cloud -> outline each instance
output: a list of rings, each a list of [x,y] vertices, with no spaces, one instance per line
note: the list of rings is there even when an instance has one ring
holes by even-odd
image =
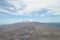
[[[7,12],[8,14],[10,14],[10,15],[17,15],[18,16],[18,15],[23,15],[24,16],[24,15],[33,16],[34,15],[34,16],[60,15],[60,0],[4,0],[4,1],[1,1],[2,3],[0,3],[2,7],[3,6],[3,8],[0,8],[0,13],[2,10],[3,12]],[[3,6],[3,4],[6,6]],[[4,2],[4,3],[3,3]]]

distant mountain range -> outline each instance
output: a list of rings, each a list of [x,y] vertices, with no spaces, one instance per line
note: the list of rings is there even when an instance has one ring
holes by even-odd
[[[59,40],[60,40],[59,37],[60,39],[60,24],[58,23],[59,24],[53,23],[44,23],[36,22],[32,22],[28,21],[30,22],[20,22],[12,24],[11,24],[0,26],[0,40],[56,40],[54,39]]]

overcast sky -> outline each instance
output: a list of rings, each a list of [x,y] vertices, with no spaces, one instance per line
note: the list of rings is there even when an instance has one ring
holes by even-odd
[[[5,24],[19,22],[25,20],[30,20],[42,22],[60,22],[60,0],[0,0],[0,24]]]

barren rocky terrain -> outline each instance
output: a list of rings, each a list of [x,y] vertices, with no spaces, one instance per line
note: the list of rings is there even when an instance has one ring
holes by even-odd
[[[0,40],[60,40],[60,27],[59,27],[55,25],[46,23],[34,22],[20,22],[18,23],[10,24],[8,25],[0,26]]]

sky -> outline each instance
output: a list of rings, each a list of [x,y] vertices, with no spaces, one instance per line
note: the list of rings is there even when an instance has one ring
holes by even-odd
[[[0,24],[6,24],[19,22],[27,20],[30,20],[35,21],[48,23],[51,22],[60,22],[60,0],[0,0]]]

